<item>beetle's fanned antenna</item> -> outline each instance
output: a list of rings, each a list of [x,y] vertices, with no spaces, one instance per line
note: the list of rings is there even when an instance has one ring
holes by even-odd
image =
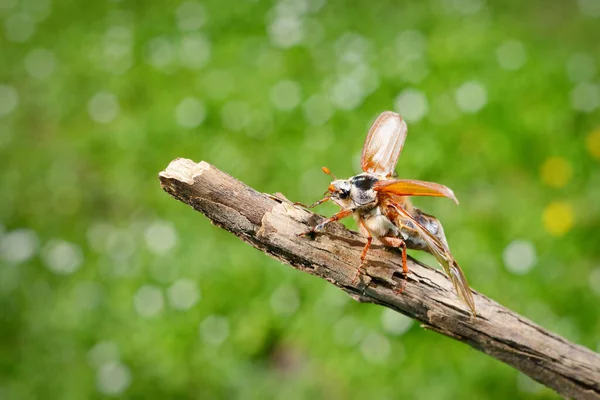
[[[335,180],[337,180],[337,177],[332,173],[331,172],[328,167],[323,166],[322,169],[323,172],[329,175]]]

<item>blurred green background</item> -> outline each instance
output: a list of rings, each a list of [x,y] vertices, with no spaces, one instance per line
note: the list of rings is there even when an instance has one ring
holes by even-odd
[[[208,161],[259,190],[284,193],[290,199],[307,203],[318,199],[330,181],[319,169],[324,164],[340,177],[355,175],[364,137],[373,119],[384,109],[399,111],[409,123],[409,134],[397,170],[401,177],[435,181],[452,187],[461,201],[460,207],[441,199],[416,199],[415,204],[442,220],[453,252],[475,289],[575,342],[597,351],[600,346],[600,118],[599,54],[600,1],[511,1],[459,0],[344,2],[339,0],[221,1],[134,1],[0,0],[0,389],[0,399],[156,398],[298,399],[313,398],[354,399],[557,398],[555,394],[499,362],[460,343],[422,329],[408,319],[375,306],[358,304],[325,282],[282,265],[214,226],[204,217],[161,191],[156,175],[176,156]],[[317,211],[330,216],[336,208],[326,204]],[[433,259],[414,253],[433,266]]]

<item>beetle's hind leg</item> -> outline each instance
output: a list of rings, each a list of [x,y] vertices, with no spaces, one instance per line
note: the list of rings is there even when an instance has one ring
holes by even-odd
[[[407,264],[407,247],[405,242],[402,238],[386,236],[379,239],[383,244],[389,247],[397,248],[401,249],[402,255],[402,274],[404,279],[400,289],[396,290],[396,294],[400,294],[404,289],[407,281],[407,277],[409,270]]]

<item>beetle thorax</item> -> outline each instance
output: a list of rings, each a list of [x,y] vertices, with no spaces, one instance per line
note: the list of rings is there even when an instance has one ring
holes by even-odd
[[[337,180],[331,183],[330,188],[332,194],[331,199],[343,209],[351,209],[353,210],[365,207],[371,207],[377,205],[377,193],[373,188],[378,179],[374,176],[369,174],[361,174],[346,180]]]

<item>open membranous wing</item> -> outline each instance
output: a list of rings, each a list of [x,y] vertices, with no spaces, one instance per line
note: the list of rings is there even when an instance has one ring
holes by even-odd
[[[394,171],[404,143],[407,133],[407,126],[402,117],[398,114],[390,111],[386,111],[379,115],[371,127],[369,131],[362,150],[361,165],[363,171],[386,177],[390,177],[394,175]]]
[[[385,206],[392,210],[395,218],[393,218],[396,222],[416,232],[425,243],[431,253],[442,267],[453,284],[460,299],[467,305],[474,315],[476,315],[476,310],[470,287],[464,274],[460,267],[450,252],[447,245],[440,240],[440,239],[430,232],[409,213],[403,208],[401,199],[394,199],[394,195],[385,197]]]

